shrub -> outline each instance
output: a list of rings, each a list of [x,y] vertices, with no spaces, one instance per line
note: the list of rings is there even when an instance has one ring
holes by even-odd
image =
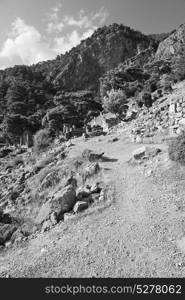
[[[123,90],[116,90],[112,89],[103,99],[103,107],[106,112],[110,112],[115,114],[120,118],[124,117],[128,108],[126,104],[127,104],[127,99],[125,94]]]
[[[36,133],[34,137],[34,148],[35,152],[40,153],[46,150],[51,144],[53,140],[53,136],[52,138],[50,131],[46,129],[42,129]]]
[[[175,138],[170,142],[168,150],[169,156],[169,158],[173,161],[175,161],[181,163],[181,164],[185,164],[185,132],[182,133],[182,134]]]

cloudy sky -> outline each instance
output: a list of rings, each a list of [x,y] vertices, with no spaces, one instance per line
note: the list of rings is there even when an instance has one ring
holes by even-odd
[[[179,26],[180,24],[185,23],[185,0],[0,0],[0,69],[18,64],[32,64],[44,60],[55,58],[58,54],[64,53],[77,45],[81,40],[90,36],[97,27],[110,24],[114,22],[121,23],[146,33],[168,32]]]

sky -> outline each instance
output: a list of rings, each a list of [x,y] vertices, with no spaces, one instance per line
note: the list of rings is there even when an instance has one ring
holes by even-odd
[[[70,49],[80,43],[80,41],[90,36],[99,27],[113,23],[123,24],[147,34],[169,32],[178,27],[180,24],[185,23],[185,0],[0,0],[0,69],[20,64],[25,64],[30,65],[45,60],[53,59],[59,54],[63,54]]]

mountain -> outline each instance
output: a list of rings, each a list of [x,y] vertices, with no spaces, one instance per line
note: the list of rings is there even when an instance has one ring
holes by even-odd
[[[148,47],[151,41],[151,39],[139,32],[131,29],[122,25],[115,24],[101,28],[100,28],[89,38],[81,42],[81,44],[73,49],[59,60],[56,69],[51,67],[51,71],[49,77],[52,82],[64,89],[71,90],[85,89],[96,90],[98,89],[99,81],[100,76],[106,72],[118,66],[118,64],[135,55],[136,55],[139,45],[144,48]],[[56,61],[53,62],[55,65]]]
[[[161,59],[170,59],[179,54],[183,54],[185,49],[185,24],[181,24],[178,29],[174,31],[165,39],[160,43],[158,49],[156,53],[156,57],[158,60]]]
[[[145,35],[140,32],[120,24],[111,24],[113,25],[103,27],[96,30],[91,37],[83,41],[64,55],[58,55],[56,59],[43,62],[30,66],[17,66],[0,71],[0,126],[2,133],[9,137],[12,143],[12,136],[20,136],[25,130],[29,130],[33,134],[43,127],[43,118],[47,119],[54,116],[58,115],[65,110],[65,114],[70,116],[71,120],[76,120],[74,124],[80,127],[90,118],[102,110],[101,103],[101,97],[105,95],[110,88],[123,89],[129,99],[139,92],[144,91],[150,92],[158,89],[161,75],[172,73],[178,74],[178,79],[182,79],[184,72],[182,67],[185,62],[182,58],[185,45],[185,26],[181,25],[178,29],[170,34]],[[45,118],[48,113],[49,117]],[[65,121],[63,118],[61,122]]]

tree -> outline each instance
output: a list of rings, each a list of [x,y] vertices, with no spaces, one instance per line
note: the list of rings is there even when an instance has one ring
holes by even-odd
[[[120,90],[116,90],[112,89],[111,91],[106,94],[108,95],[103,98],[103,107],[106,112],[110,112],[115,114],[119,118],[120,118],[122,121],[126,113],[128,107],[127,104],[127,99],[125,94],[124,91]]]
[[[184,53],[180,53],[177,57],[176,55],[172,61],[172,69],[175,82],[176,81],[180,81],[185,79],[185,57]]]
[[[51,133],[48,129],[42,129],[40,130],[35,134],[34,139],[34,148],[35,152],[39,153],[44,151],[45,150],[49,147],[53,140],[53,136],[52,138]]]
[[[12,143],[19,143],[20,139],[20,138],[24,132],[25,132],[28,127],[28,122],[27,118],[21,115],[16,114],[14,115],[10,115],[5,117],[2,125],[2,129],[3,133],[7,136]]]
[[[62,105],[58,107],[56,107],[48,111],[46,115],[44,117],[42,121],[42,125],[55,135],[58,135],[63,129],[64,124],[66,124],[70,126],[75,125],[78,121],[77,115],[73,106],[69,104],[69,105],[64,106]]]
[[[166,91],[172,91],[172,85],[173,81],[171,76],[167,74],[164,74],[161,79],[160,84],[162,88]]]

